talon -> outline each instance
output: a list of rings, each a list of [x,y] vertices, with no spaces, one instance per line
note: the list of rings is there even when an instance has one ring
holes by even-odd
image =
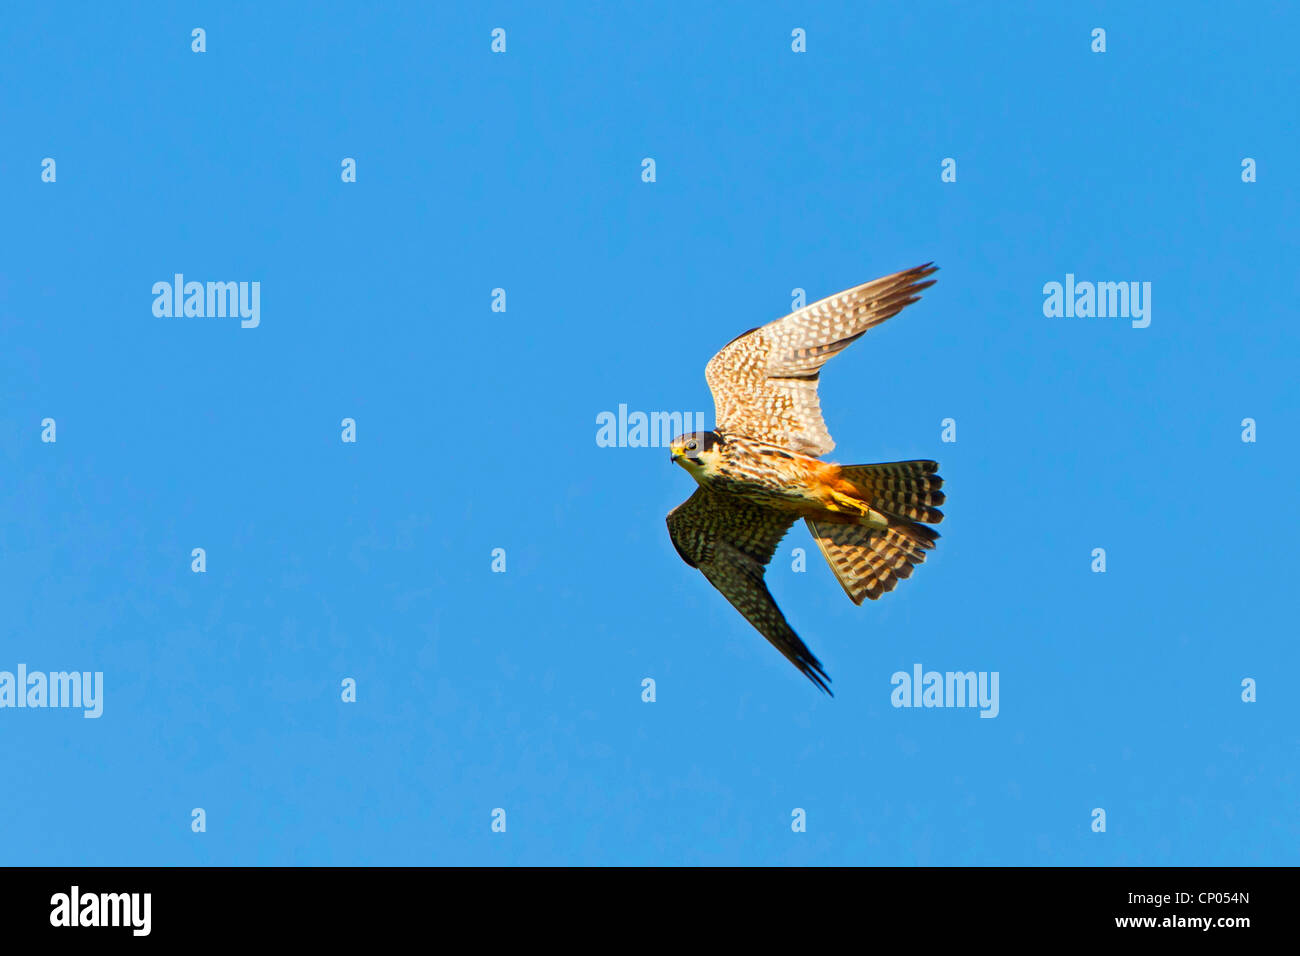
[[[871,509],[865,503],[837,491],[831,491],[832,503],[829,507],[831,511],[852,513],[862,516],[870,515]]]

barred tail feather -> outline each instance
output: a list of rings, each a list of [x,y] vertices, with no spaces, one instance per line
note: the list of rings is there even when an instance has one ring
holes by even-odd
[[[936,507],[944,503],[943,480],[937,473],[938,464],[930,459],[889,463],[841,466],[838,475],[852,484],[863,499],[879,511],[920,522],[935,523],[942,521],[943,513]]]
[[[876,599],[895,588],[898,581],[910,577],[914,567],[925,560],[926,551],[934,548],[938,533],[912,520],[890,516],[892,523],[888,529],[836,522],[819,522],[811,518],[806,519],[806,524],[839,582],[854,603],[859,606],[865,598]]]

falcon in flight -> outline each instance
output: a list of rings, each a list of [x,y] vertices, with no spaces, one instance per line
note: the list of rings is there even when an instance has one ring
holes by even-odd
[[[704,371],[715,402],[716,430],[683,434],[671,442],[671,459],[695,478],[699,488],[666,517],[673,545],[686,563],[698,569],[754,627],[823,692],[831,694],[824,668],[787,622],[764,583],[765,568],[791,525],[802,517],[844,590],[855,604],[882,596],[911,574],[940,536],[926,525],[941,522],[944,498],[937,462],[926,460],[843,466],[818,460],[835,447],[820,412],[817,390],[821,366],[868,331],[917,300],[936,269],[932,263],[887,276],[829,297],[735,338],[712,358]]]

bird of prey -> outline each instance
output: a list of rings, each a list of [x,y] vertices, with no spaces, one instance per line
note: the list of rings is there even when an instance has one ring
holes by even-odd
[[[802,517],[848,597],[857,605],[892,590],[934,546],[938,534],[926,525],[941,522],[944,495],[936,461],[922,460],[843,466],[818,460],[835,447],[821,415],[817,391],[821,366],[867,332],[918,299],[936,268],[929,263],[843,291],[735,338],[712,358],[704,371],[715,402],[715,430],[683,434],[671,442],[671,459],[693,477],[700,487],[667,516],[668,531],[679,556],[703,575],[750,623],[823,692],[831,694],[824,668],[790,626],[766,587],[763,574],[778,544],[793,523]]]

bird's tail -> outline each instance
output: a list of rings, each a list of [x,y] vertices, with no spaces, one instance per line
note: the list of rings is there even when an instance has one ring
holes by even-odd
[[[943,480],[937,473],[938,464],[931,459],[877,464],[840,466],[838,476],[852,484],[859,497],[873,508],[882,512],[924,523],[939,523],[944,516],[937,506],[944,503]]]
[[[926,551],[933,549],[939,534],[921,522],[939,523],[944,516],[937,506],[945,501],[936,461],[911,461],[895,463],[843,466],[838,475],[851,484],[864,503],[888,521],[888,525],[843,523],[842,517],[830,522],[807,518],[808,527],[849,598],[860,605],[865,598],[877,599],[911,574],[914,566],[924,561]]]

